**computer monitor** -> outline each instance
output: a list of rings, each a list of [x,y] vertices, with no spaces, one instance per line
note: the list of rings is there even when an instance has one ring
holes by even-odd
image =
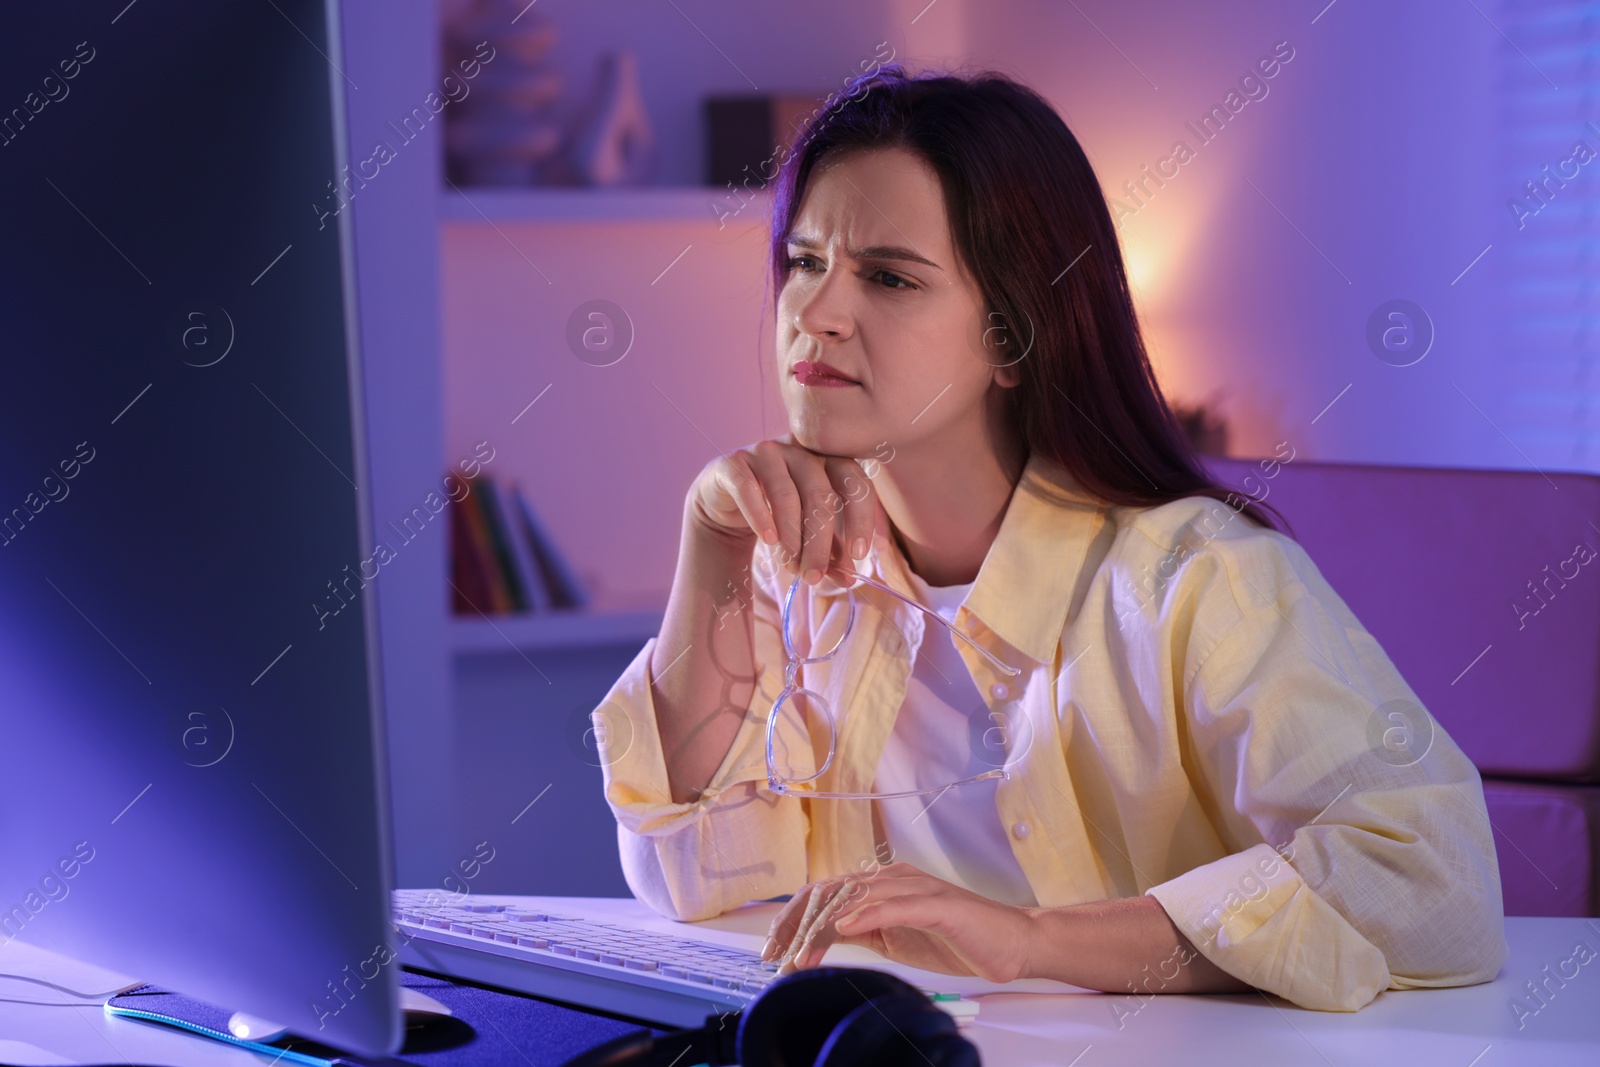
[[[0,578],[0,751],[0,973],[13,940],[73,955],[359,1053],[392,1053],[402,1040],[388,896],[391,880],[373,588],[354,578],[370,544],[349,222],[336,191],[345,164],[336,0],[194,3],[27,4],[8,8],[0,38]]]

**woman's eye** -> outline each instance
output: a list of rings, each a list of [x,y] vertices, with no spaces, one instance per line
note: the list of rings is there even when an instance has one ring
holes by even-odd
[[[885,281],[884,288],[895,290],[914,290],[918,287],[892,271],[881,268],[873,273],[873,276],[882,276]],[[785,256],[783,263],[786,273],[798,267],[804,270],[816,270],[814,258],[808,255]]]

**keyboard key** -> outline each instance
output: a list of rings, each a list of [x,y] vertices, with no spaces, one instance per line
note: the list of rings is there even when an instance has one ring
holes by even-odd
[[[483,940],[516,945],[526,950],[552,953],[743,994],[758,994],[770,984],[781,963],[762,961],[758,953],[736,947],[633,928],[620,924],[508,905],[427,901],[415,894],[409,906],[393,908],[398,920],[449,931]]]

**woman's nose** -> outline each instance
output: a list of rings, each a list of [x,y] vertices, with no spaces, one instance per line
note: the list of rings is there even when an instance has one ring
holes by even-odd
[[[795,326],[801,333],[814,337],[824,337],[835,340],[848,337],[853,330],[853,318],[844,284],[845,278],[831,270],[809,289],[804,296],[799,298],[794,317]]]

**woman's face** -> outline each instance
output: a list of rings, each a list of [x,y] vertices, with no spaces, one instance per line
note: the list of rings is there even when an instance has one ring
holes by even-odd
[[[969,443],[979,438],[990,389],[1015,385],[1019,376],[993,348],[985,350],[985,304],[974,279],[957,260],[938,176],[921,158],[902,148],[858,151],[826,161],[812,173],[784,249],[788,264],[778,299],[776,344],[782,393],[795,442],[822,454],[866,459],[886,440],[899,451],[930,439]],[[795,368],[801,361],[824,362],[857,385],[804,385]]]

